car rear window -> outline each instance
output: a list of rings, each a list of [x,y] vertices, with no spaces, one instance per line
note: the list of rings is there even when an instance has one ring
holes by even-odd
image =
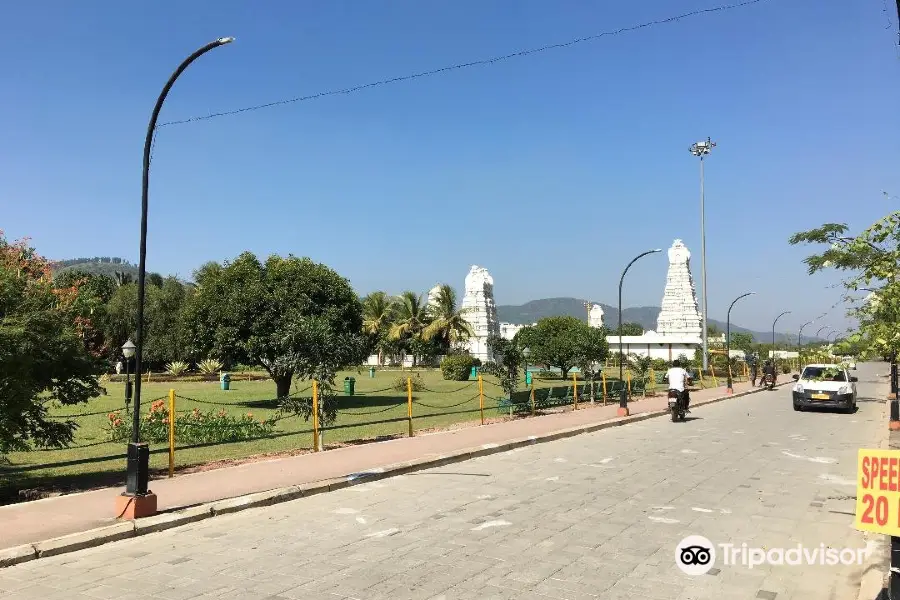
[[[808,380],[815,380],[838,381],[842,382],[846,380],[845,372],[840,369],[824,367],[806,367],[803,372],[801,379]]]

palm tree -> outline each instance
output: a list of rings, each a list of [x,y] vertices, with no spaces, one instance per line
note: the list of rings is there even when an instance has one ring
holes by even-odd
[[[395,301],[393,322],[389,331],[389,339],[394,341],[401,340],[413,340],[420,339],[424,330],[428,324],[428,315],[427,306],[423,301],[422,297],[410,291],[406,291]],[[416,357],[413,353],[413,365],[415,367]]]
[[[443,340],[451,347],[455,347],[475,334],[470,324],[464,317],[469,309],[457,309],[456,293],[452,287],[446,284],[441,284],[433,297],[433,303],[429,303],[427,310],[432,322],[423,330],[423,338],[427,341],[436,337]]]
[[[394,300],[382,291],[376,291],[366,296],[363,300],[363,332],[377,339],[376,346],[378,353],[378,360],[379,366],[383,365],[383,355],[387,334],[390,327],[393,314]]]

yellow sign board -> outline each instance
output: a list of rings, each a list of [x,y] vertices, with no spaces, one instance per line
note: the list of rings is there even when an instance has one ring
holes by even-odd
[[[889,450],[860,449],[858,453],[857,486],[857,495],[855,517],[855,529],[893,536],[900,536],[900,451]]]

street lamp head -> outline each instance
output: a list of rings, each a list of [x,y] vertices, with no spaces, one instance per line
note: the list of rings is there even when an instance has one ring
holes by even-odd
[[[656,249],[652,250],[653,253],[657,253],[662,252],[662,249]]]
[[[136,349],[135,345],[130,338],[126,342],[122,347],[122,352],[125,358],[131,358],[134,356]]]
[[[531,352],[530,348],[527,347],[523,349],[522,353],[523,355],[526,359],[530,357],[531,353]]]
[[[225,37],[217,39],[217,42],[222,45],[230,43],[231,43],[236,40],[235,39],[234,37]]]

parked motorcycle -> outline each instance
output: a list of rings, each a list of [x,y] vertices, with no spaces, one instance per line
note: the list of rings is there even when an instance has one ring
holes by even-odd
[[[672,422],[685,419],[685,411],[683,397],[682,393],[674,389],[670,389],[668,392],[668,406],[671,416]]]

